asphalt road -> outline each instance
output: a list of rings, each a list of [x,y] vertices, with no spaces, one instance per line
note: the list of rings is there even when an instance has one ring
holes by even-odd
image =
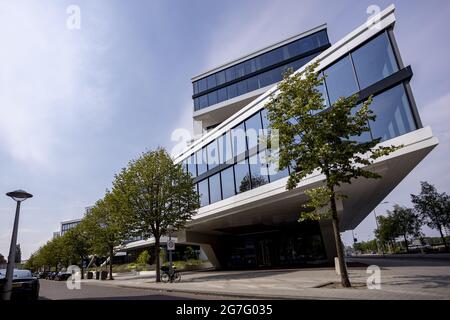
[[[75,299],[90,300],[177,300],[208,299],[218,299],[218,297],[204,295],[177,293],[171,293],[155,291],[147,289],[138,289],[100,285],[81,283],[81,289],[68,290],[65,281],[58,281],[44,280],[40,279],[40,299],[47,300],[71,300]]]

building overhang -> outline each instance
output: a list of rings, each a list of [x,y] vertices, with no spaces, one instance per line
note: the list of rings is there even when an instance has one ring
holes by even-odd
[[[254,224],[275,225],[297,221],[301,210],[301,205],[307,201],[305,190],[322,185],[325,178],[322,174],[316,173],[308,176],[300,182],[297,188],[293,190],[286,190],[287,177],[201,208],[191,221],[187,223],[185,230],[206,233],[221,234],[221,229],[230,228]],[[380,145],[394,145],[403,147],[387,156],[377,159],[368,169],[380,174],[383,178],[377,179],[359,178],[350,184],[342,185],[338,192],[348,195],[348,199],[343,200],[339,205],[340,226],[342,231],[355,228],[376,206],[383,199],[412,171],[439,142],[428,126],[384,142]]]

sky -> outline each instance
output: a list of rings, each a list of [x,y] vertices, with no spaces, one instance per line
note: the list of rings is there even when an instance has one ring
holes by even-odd
[[[190,79],[203,71],[324,23],[328,24],[329,39],[333,44],[368,19],[367,8],[373,4],[385,9],[392,1],[368,1],[230,0],[226,1],[198,0],[123,1],[115,0],[34,0],[0,0],[0,193],[22,188],[35,196],[22,204],[18,238],[24,259],[52,237],[52,233],[59,230],[61,221],[82,217],[86,207],[96,202],[111,185],[114,174],[142,152],[161,146],[170,149],[177,142],[171,141],[171,133],[180,127],[192,131],[192,89]],[[420,192],[420,181],[429,181],[441,191],[450,192],[450,125],[450,73],[448,32],[450,28],[450,1],[408,1],[394,1],[397,20],[395,34],[405,65],[411,65],[414,73],[411,85],[423,124],[431,128],[440,141],[439,146],[401,182],[376,210],[381,215],[395,203],[410,206],[410,194]],[[14,216],[14,202],[6,196],[0,196],[0,252],[7,257]],[[372,213],[354,231],[358,240],[372,239],[375,221]],[[351,242],[351,233],[346,232],[343,239],[347,243]],[[426,234],[437,235],[436,231],[424,229]],[[72,4],[80,12],[72,11]]]

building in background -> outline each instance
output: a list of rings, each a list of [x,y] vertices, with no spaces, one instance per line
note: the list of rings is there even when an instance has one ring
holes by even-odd
[[[61,228],[60,235],[62,236],[68,231],[76,227],[82,220],[83,219],[76,219],[72,220],[66,221],[61,222]]]
[[[193,95],[194,105],[193,118],[194,132],[201,136],[191,143],[175,160],[194,177],[197,190],[201,198],[201,209],[178,235],[179,242],[200,245],[212,263],[218,268],[266,267],[314,264],[333,260],[336,255],[332,226],[330,221],[310,221],[299,223],[298,218],[301,204],[306,202],[305,189],[320,186],[325,176],[317,174],[305,177],[296,189],[287,191],[286,186],[290,168],[278,172],[264,161],[267,150],[252,133],[268,128],[265,105],[278,89],[276,84],[281,80],[283,70],[289,67],[297,70],[314,61],[320,60],[319,69],[327,78],[321,89],[326,104],[330,106],[340,97],[358,94],[360,102],[373,95],[371,108],[377,116],[376,122],[369,122],[370,131],[357,139],[363,140],[381,137],[383,145],[404,145],[401,149],[376,161],[369,169],[382,174],[382,179],[359,179],[351,184],[345,185],[339,190],[350,197],[337,202],[341,231],[354,229],[408,174],[438,144],[429,127],[423,127],[409,83],[413,75],[411,67],[403,63],[394,35],[395,19],[393,5],[380,13],[380,20],[374,25],[365,23],[334,44],[330,46],[325,25],[306,32],[213,69],[193,78]]]

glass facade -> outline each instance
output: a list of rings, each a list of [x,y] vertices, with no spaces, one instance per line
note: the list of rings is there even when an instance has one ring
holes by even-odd
[[[188,157],[185,168],[195,177],[214,168],[210,175],[206,174],[198,183],[198,191],[202,196],[202,206],[218,201],[288,176],[289,172],[288,167],[280,171],[274,163],[267,163],[264,150],[258,142],[258,138],[265,129],[269,129],[269,123],[267,119],[267,111],[263,108],[229,130],[195,154]],[[387,32],[383,31],[379,34],[351,52],[343,56],[335,63],[323,70],[326,76],[324,84],[320,90],[323,94],[325,102],[328,106],[341,96],[346,96],[359,92],[369,86],[393,74],[399,70]],[[384,141],[417,129],[417,125],[403,81],[401,78],[397,84],[387,86],[384,90],[374,95],[373,102],[370,107],[376,116],[376,120],[369,123],[370,131],[358,137],[351,137],[356,141],[365,141],[378,138]],[[214,159],[214,163],[199,162],[196,166],[190,162],[195,158],[200,159],[202,154],[205,161]],[[354,113],[361,106],[354,107]]]
[[[318,32],[255,57],[196,81],[193,83],[194,103],[194,110],[199,110],[215,104],[275,83],[282,80],[283,73],[289,68],[296,70],[311,60],[318,54],[317,49],[322,48],[329,44],[328,37],[325,29]]]
[[[398,71],[397,63],[387,33],[383,32],[368,43],[357,49],[351,54],[358,79],[359,85],[361,88],[365,88],[373,84],[378,81],[383,79]]]

